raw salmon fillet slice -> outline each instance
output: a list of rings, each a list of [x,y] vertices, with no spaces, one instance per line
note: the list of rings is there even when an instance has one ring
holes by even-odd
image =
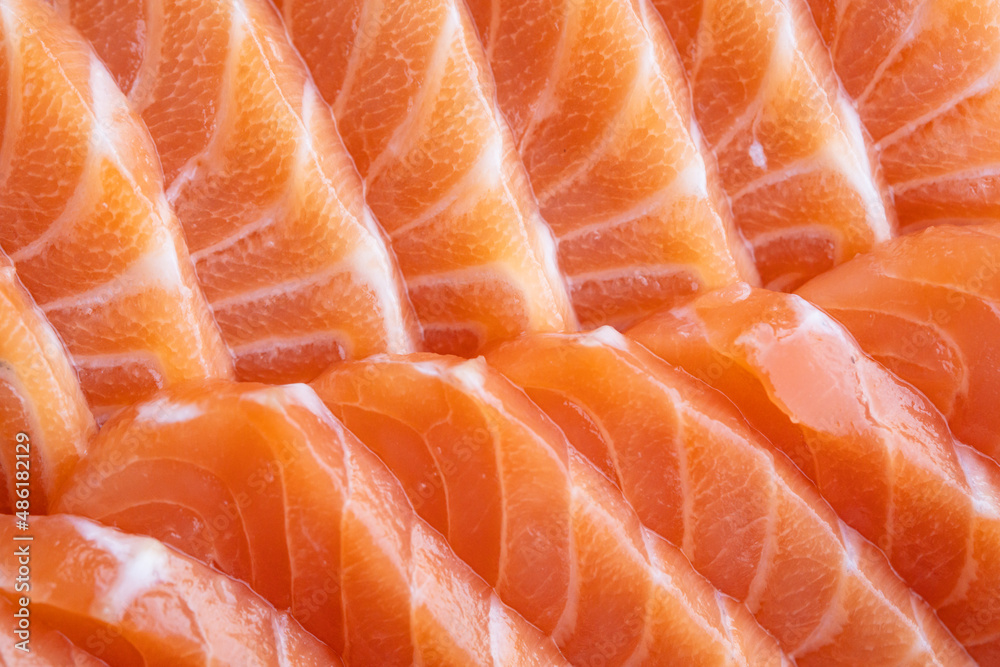
[[[842,326],[800,297],[736,285],[704,296],[674,310],[656,314],[627,333],[667,361],[681,366],[731,397],[751,423],[797,464],[846,523],[880,547],[901,577],[936,610],[940,618],[976,660],[990,664],[1000,660],[1000,465],[955,440],[932,402],[865,354]]]
[[[30,627],[26,635],[28,644],[19,644],[23,641],[11,631],[0,633],[0,665],[15,665],[22,667],[107,667],[106,663],[96,658],[75,645],[64,635],[50,628],[36,619],[29,619]],[[13,615],[21,610],[4,597],[0,597],[0,613],[7,619],[15,619],[14,625],[20,620]],[[20,597],[15,591],[15,600]]]
[[[814,24],[805,0],[652,0],[665,21],[680,54],[691,85],[695,116],[718,160],[721,180],[731,199],[735,222],[749,243],[764,286],[788,290],[891,237],[896,219],[878,164],[856,110],[838,82],[828,52]]]
[[[164,197],[160,168],[148,134],[91,48],[44,3],[37,0],[4,0],[0,5],[0,90],[3,97],[0,127],[0,244],[16,266],[20,278],[67,345],[80,376],[81,385],[95,414],[102,419],[115,409],[175,381],[232,376],[232,362],[195,279],[180,229]]]
[[[85,450],[95,426],[67,352],[61,340],[18,280],[14,268],[7,257],[0,250],[0,443],[0,514],[10,514],[16,509],[42,514],[47,511],[48,499],[55,487],[66,479]]]
[[[167,0],[163,2],[123,0],[63,0],[63,11],[93,44],[147,124],[162,160],[170,199],[185,230],[197,275],[234,356],[240,378],[279,383],[313,378],[332,361],[384,351],[414,350],[416,331],[395,263],[363,198],[363,185],[337,132],[331,112],[319,96],[301,60],[292,47],[276,12],[265,0]]]
[[[608,327],[590,333],[528,336],[499,346],[487,355],[487,361],[521,387],[558,424],[571,442],[620,488],[644,524],[681,549],[696,568],[723,592],[742,601],[798,665],[974,664],[925,603],[914,595],[891,569],[880,551],[845,525],[794,466],[751,428],[728,399],[678,368],[669,365]]]
[[[809,0],[815,19],[832,54],[835,67],[848,93],[854,98],[861,117],[879,147],[883,168],[893,190],[901,228],[906,231],[937,223],[981,222],[996,219],[1000,212],[1000,135],[997,131],[1000,98],[1000,5],[984,0],[853,0]]]
[[[482,361],[427,354],[400,357],[381,356],[335,365],[313,383],[319,395],[344,424],[374,451],[399,478],[416,511],[443,534],[458,554],[494,587],[501,598],[553,639],[572,664],[638,665],[785,664],[785,658],[744,607],[722,595],[695,572],[683,554],[643,527],[620,494],[590,463],[570,447],[561,431],[520,391]]]
[[[429,350],[472,356],[486,343],[528,331],[563,331],[576,325],[549,228],[542,219],[509,130],[497,106],[493,80],[481,45],[463,0],[409,0],[385,3],[362,0],[283,0],[278,3],[294,41],[312,71],[321,95],[332,105],[344,140],[366,183],[366,199],[390,238],[423,330]]]
[[[804,285],[798,293],[842,322],[866,352],[926,395],[946,417],[955,436],[1000,462],[1000,374],[1000,304],[1000,225],[966,227],[940,226],[896,240]]]
[[[299,384],[283,387],[215,382],[182,386],[125,410],[103,428],[57,501],[58,510],[86,515],[129,531],[151,535],[246,583],[280,609],[287,609],[304,627],[337,651],[349,665],[545,666],[566,664],[553,643],[502,603],[490,587],[454,555],[438,533],[416,516],[399,485],[382,463],[334,418],[310,388]]]
[[[277,611],[245,586],[151,538],[129,535],[80,517],[62,515],[31,518],[30,541],[17,542],[14,517],[0,515],[0,536],[8,546],[0,559],[0,593],[10,600],[22,595],[14,589],[18,563],[17,547],[29,549],[31,617],[64,634],[76,645],[118,667],[174,667],[210,665],[293,665],[308,667],[342,665],[340,659],[286,614]]]
[[[732,228],[728,206],[712,164],[706,162],[692,112],[684,74],[659,15],[645,0],[470,0],[470,5],[495,76],[500,107],[507,117],[544,216],[556,234],[560,261],[580,323],[587,327],[603,324],[622,326],[658,308],[673,304],[679,296],[730,283],[740,277],[752,281],[758,279],[741,236]]]

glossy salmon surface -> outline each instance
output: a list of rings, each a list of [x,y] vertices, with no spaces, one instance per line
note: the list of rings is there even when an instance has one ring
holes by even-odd
[[[438,533],[417,517],[398,484],[382,463],[335,419],[307,385],[276,387],[218,382],[189,385],[134,406],[106,425],[56,503],[59,511],[81,514],[132,532],[152,536],[244,582],[279,609],[285,610],[352,665],[409,665],[415,661],[438,665],[565,665],[554,644],[499,601],[493,589],[457,558]]]
[[[405,357],[380,357],[334,366],[313,383],[322,400],[397,474],[417,512],[446,537],[457,553],[494,587],[502,598],[552,638],[573,664],[644,665],[785,664],[786,658],[743,607],[726,598],[694,571],[684,555],[642,525],[619,491],[567,442],[565,436],[524,394],[482,361],[424,354]]]
[[[794,461],[846,523],[881,548],[899,575],[937,611],[939,617],[976,660],[990,662],[1000,651],[1000,508],[1000,465],[954,439],[945,420],[929,400],[868,356],[841,325],[802,298],[738,285],[703,297],[673,311],[657,314],[633,328],[627,334],[660,356],[721,390],[738,405],[746,418]]]
[[[0,516],[0,535],[6,543],[30,550],[32,616],[71,639],[79,647],[105,658],[112,665],[130,666],[267,665],[295,665],[303,667],[337,667],[343,662],[287,615],[275,610],[244,585],[147,537],[128,535],[79,517],[61,515],[32,518],[30,529],[31,542],[12,542],[19,533],[13,517]],[[8,598],[15,594],[18,555],[13,548],[5,550],[0,569],[0,592]]]
[[[798,293],[844,324],[865,351],[931,399],[948,420],[954,435],[964,442],[1000,462],[1000,413],[994,408],[1000,400],[1000,347],[1000,225],[967,226],[941,226],[900,238],[802,286]]]
[[[720,590],[742,601],[799,665],[854,664],[972,664],[966,653],[920,599],[894,574],[879,550],[842,523],[812,485],[745,420],[727,398],[682,370],[669,365],[609,327],[583,334],[529,336],[501,345],[489,353],[488,362],[517,384],[557,423],[571,441],[619,487],[643,523],[683,550],[694,566]],[[808,582],[812,595],[801,595],[803,583]]]

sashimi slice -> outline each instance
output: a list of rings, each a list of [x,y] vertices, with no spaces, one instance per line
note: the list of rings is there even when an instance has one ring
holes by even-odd
[[[659,356],[682,367],[727,394],[753,424],[798,465],[845,522],[881,548],[902,578],[935,609],[944,623],[977,661],[989,663],[1000,660],[1000,465],[954,440],[944,419],[929,400],[865,354],[842,325],[799,297],[737,285],[697,298],[685,306],[654,315],[627,333]]]
[[[16,265],[19,277],[64,340],[78,370],[85,395],[99,418],[168,384],[183,380],[232,376],[231,359],[195,279],[179,225],[165,200],[159,163],[145,127],[131,111],[104,66],[83,39],[41,0],[3,0],[0,5],[0,164],[0,244]]]
[[[1000,6],[987,0],[809,0],[814,16],[833,57],[834,65],[848,93],[854,98],[861,117],[878,146],[884,170],[892,188],[902,231],[943,223],[983,222],[1000,216],[1000,132],[996,129],[1000,110]]]
[[[331,104],[345,142],[366,182],[366,200],[391,239],[429,349],[471,357],[483,344],[528,331],[565,331],[575,324],[551,233],[541,217],[510,132],[497,106],[493,79],[481,45],[463,0],[407,0],[385,3],[362,0],[280,0],[279,5],[294,42],[309,65],[321,94]]]
[[[527,336],[500,346],[489,353],[486,361],[520,386],[560,426],[570,441],[622,490],[644,524],[681,549],[696,568],[723,592],[743,601],[798,665],[972,664],[968,656],[923,601],[916,597],[891,569],[879,550],[842,524],[812,485],[750,427],[728,399],[678,368],[669,365],[609,327],[584,334]]]
[[[287,609],[305,628],[339,652],[349,665],[400,666],[415,664],[466,666],[566,665],[554,644],[503,604],[489,586],[455,556],[439,534],[416,516],[397,482],[379,460],[338,423],[309,387],[298,385],[281,387],[216,382],[178,387],[124,411],[103,428],[56,503],[59,510],[83,514],[132,532],[151,535],[245,582],[279,609]]]
[[[721,179],[731,199],[735,222],[749,243],[764,286],[792,290],[806,280],[891,237],[896,220],[878,164],[854,106],[839,85],[827,51],[804,0],[653,0],[674,39],[691,84],[695,116],[718,160]]]
[[[867,353],[925,394],[947,418],[955,437],[1000,462],[1000,319],[1000,224],[985,226],[939,226],[894,241],[804,285],[798,293],[840,321]]]
[[[580,322],[587,327],[605,324],[621,326],[694,292],[727,284],[737,279],[758,280],[740,233],[732,228],[729,209],[712,164],[706,162],[692,112],[683,70],[659,16],[646,0],[470,0],[470,5],[495,76],[500,107],[507,117],[544,216],[557,236],[560,263]]]
[[[6,514],[16,510],[45,514],[52,491],[67,478],[73,467],[85,451],[95,425],[63,343],[18,280],[14,269],[7,257],[0,250],[0,443],[0,513]]]
[[[519,390],[480,359],[470,361],[422,353],[405,357],[380,356],[333,366],[313,383],[319,395],[344,424],[374,451],[399,478],[417,512],[444,534],[457,553],[495,587],[500,597],[555,640],[572,664],[639,665],[784,664],[784,657],[743,606],[723,596],[694,571],[684,555],[641,525],[619,492],[584,457],[570,447],[560,430]]]
[[[15,619],[12,623],[17,624],[20,618],[14,614],[29,615],[29,629],[21,630],[16,625],[12,630],[24,632],[22,636],[12,632],[0,633],[0,665],[23,667],[107,667],[106,663],[96,658],[75,645],[64,635],[48,627],[38,619],[30,619],[30,612],[24,612],[4,597],[0,597],[0,613],[6,619]]]
[[[15,531],[15,518],[0,515],[0,538],[9,546],[0,557],[0,593],[11,601],[26,595],[30,600],[31,621],[39,621],[69,638],[74,644],[118,667],[177,667],[210,665],[241,667],[272,665],[311,667],[342,665],[338,657],[287,615],[276,610],[243,585],[171,549],[154,539],[126,534],[80,517],[60,515],[32,518],[30,533]],[[21,558],[28,560],[30,591],[21,593],[14,587]],[[31,540],[12,541],[29,534]],[[103,664],[94,660],[80,664]]]
[[[414,350],[416,333],[398,269],[363,198],[363,185],[340,139],[330,109],[323,103],[299,56],[295,52],[273,7],[264,0],[61,0],[62,10],[94,45],[146,123],[162,159],[170,201],[182,223],[200,282],[236,359],[237,374],[243,379],[283,382],[312,379],[332,361],[384,351]]]

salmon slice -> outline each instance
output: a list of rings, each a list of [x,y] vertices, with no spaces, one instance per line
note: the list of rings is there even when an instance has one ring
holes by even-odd
[[[0,634],[0,665],[18,665],[18,667],[102,667],[107,667],[107,663],[94,657],[72,642],[63,634],[54,630],[35,618],[30,618],[31,611],[24,612],[4,597],[0,597],[0,613],[6,619],[14,619],[11,630]],[[28,630],[21,630],[18,626],[20,619],[16,614],[23,616],[28,615]],[[23,596],[15,595],[15,600]],[[14,632],[24,632],[19,636]]]
[[[22,667],[107,667],[106,663],[96,658],[75,645],[64,635],[48,627],[36,619],[29,619],[29,629],[23,631],[28,643],[13,633],[20,630],[16,625],[20,620],[14,613],[25,613],[4,597],[0,597],[0,613],[6,619],[15,619],[13,630],[0,634],[0,665],[15,665]]]
[[[932,402],[866,355],[841,325],[799,297],[737,285],[703,296],[680,308],[654,315],[627,333],[667,361],[681,366],[731,397],[751,423],[797,464],[846,523],[880,547],[903,579],[936,610],[940,618],[977,661],[994,664],[1000,656],[1000,465],[955,440]]]
[[[987,226],[937,227],[892,242],[804,285],[798,293],[843,323],[866,352],[926,395],[946,417],[955,436],[1000,462],[1000,415],[996,409],[1000,394],[1000,366],[994,361],[1000,353],[1000,224]]]
[[[421,354],[404,357],[380,356],[333,366],[313,383],[319,395],[337,416],[388,465],[400,480],[416,511],[445,536],[456,552],[495,588],[502,599],[552,638],[573,664],[637,665],[785,664],[779,649],[741,605],[725,597],[694,571],[684,555],[651,532],[644,530],[618,490],[568,444],[560,430],[520,391],[480,359],[467,361],[452,357]]]
[[[129,531],[157,538],[246,583],[280,609],[286,609],[311,632],[339,652],[349,665],[439,665],[470,666],[566,665],[554,644],[500,602],[493,590],[453,554],[440,535],[415,515],[400,486],[381,462],[336,421],[310,388],[298,384],[286,387],[210,382],[179,387],[128,409],[104,427],[56,503],[60,510],[86,515]]]
[[[232,376],[232,362],[195,279],[179,226],[166,201],[155,151],[141,122],[127,107],[126,101],[90,47],[44,3],[37,0],[3,0],[0,4],[0,126],[0,244],[15,264],[20,278],[67,345],[80,376],[81,385],[95,414],[102,419],[115,409],[175,381]]]
[[[0,593],[11,601],[28,595],[32,622],[37,620],[68,637],[70,641],[115,666],[172,667],[211,665],[293,665],[308,667],[342,664],[340,659],[286,614],[277,611],[242,584],[149,538],[125,534],[80,517],[61,515],[32,518],[29,541],[11,541],[28,534],[16,531],[14,517],[0,516],[0,536],[9,547],[0,558]],[[21,593],[15,589],[20,558],[28,561],[31,592]],[[104,664],[94,660],[83,664]]]
[[[675,41],[690,82],[696,118],[717,158],[722,182],[731,199],[735,222],[750,244],[763,285],[776,289],[792,289],[818,274],[892,237],[896,217],[877,163],[856,110],[840,86],[827,51],[804,0],[653,0]]]
[[[938,223],[958,223],[994,220],[1000,213],[1000,137],[996,122],[1000,107],[1000,5],[983,0],[852,0],[809,0],[817,24],[832,54],[835,67],[848,93],[854,98],[861,117],[879,147],[882,165],[893,191],[901,228],[906,231]]]
[[[427,348],[471,357],[486,343],[528,331],[564,331],[575,323],[550,230],[542,219],[509,130],[497,106],[493,80],[481,45],[463,0],[409,0],[386,3],[357,0],[283,0],[278,3],[294,41],[309,66],[322,96],[331,104],[345,142],[366,182],[366,199],[391,240],[417,314],[423,326]]]
[[[914,595],[892,570],[879,550],[841,522],[813,486],[747,423],[728,399],[678,368],[669,365],[609,327],[584,334],[527,336],[490,351],[486,360],[522,388],[557,423],[574,445],[620,488],[644,524],[681,549],[696,568],[721,590],[746,604],[762,626],[772,634],[798,665],[949,665],[974,664],[925,603]]]
[[[75,464],[84,453],[95,426],[67,352],[61,340],[20,283],[8,258],[0,250],[0,443],[0,513],[8,514],[16,510],[45,514],[52,491],[67,478]]]
[[[94,45],[148,126],[163,163],[169,198],[184,228],[197,275],[235,358],[238,377],[271,383],[313,379],[327,364],[345,357],[414,349],[416,333],[397,267],[364,200],[363,185],[338,134],[334,120],[289,42],[274,8],[263,0],[97,0],[60,0],[63,11]]]
[[[610,324],[621,327],[643,315],[675,302],[679,296],[730,283],[740,277],[752,281],[758,279],[741,236],[732,228],[728,206],[712,164],[706,162],[692,112],[683,70],[660,18],[647,0],[470,0],[470,6],[495,75],[499,105],[507,117],[544,216],[556,234],[560,261],[580,323],[587,327]]]

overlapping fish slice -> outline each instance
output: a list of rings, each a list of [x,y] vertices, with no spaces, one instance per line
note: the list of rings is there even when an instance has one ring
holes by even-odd
[[[413,320],[395,263],[363,198],[363,185],[337,133],[333,116],[318,94],[302,62],[290,44],[274,8],[264,0],[167,0],[163,2],[123,0],[64,0],[63,11],[94,44],[150,130],[163,163],[169,197],[184,228],[199,279],[234,357],[241,378],[277,382],[311,379],[333,360],[381,351],[407,351],[414,348]]]
[[[4,444],[0,451],[0,514],[16,510],[46,513],[49,497],[54,488],[68,476],[75,464],[84,453],[95,426],[67,352],[62,342],[18,280],[14,268],[0,250],[0,437]]]
[[[843,323],[865,351],[930,398],[947,419],[956,437],[1000,462],[1000,412],[996,409],[1000,398],[1000,272],[1000,224],[967,227],[941,226],[895,240],[804,285],[798,293]]]
[[[906,231],[936,223],[982,222],[1000,215],[1000,133],[996,120],[1000,111],[1000,5],[984,0],[809,0],[817,24],[832,54],[835,67],[848,93],[854,98],[862,119],[880,149],[882,166],[893,190],[901,228]]]
[[[390,237],[430,350],[469,356],[485,343],[527,331],[564,331],[575,323],[550,231],[542,219],[509,130],[497,106],[492,75],[465,5],[461,0],[410,0],[388,3],[361,0],[283,0],[279,4],[294,41],[312,71],[322,96],[333,106],[342,135],[366,183],[366,199]]]
[[[659,17],[646,0],[473,0],[469,3],[495,75],[500,107],[507,116],[543,213],[557,237],[560,261],[579,320],[588,327],[606,323],[621,326],[693,292],[730,283],[740,276],[756,281],[755,271],[740,235],[732,229],[728,208],[712,166],[706,163],[693,120],[683,71]]]
[[[105,663],[75,645],[64,635],[50,628],[36,619],[30,619],[30,611],[22,611],[4,597],[0,597],[0,611],[6,619],[12,619],[13,630],[0,634],[0,664],[24,667],[107,667]],[[27,618],[28,627],[22,631],[18,626],[21,619],[14,614]]]
[[[641,525],[618,491],[590,463],[569,446],[561,431],[519,390],[480,359],[467,361],[451,357],[422,354],[405,357],[380,356],[334,366],[313,383],[322,399],[398,476],[417,512],[444,534],[457,553],[495,587],[500,597],[555,640],[572,664],[637,665],[784,664],[785,658],[744,607],[722,595],[695,572],[682,554]]]
[[[842,523],[810,483],[748,425],[729,400],[681,370],[668,365],[609,327],[585,334],[528,336],[502,345],[488,354],[487,361],[524,389],[564,431],[571,442],[617,484],[644,524],[683,550],[694,566],[722,591],[742,601],[799,665],[973,664],[964,651],[925,604],[894,574],[880,551]]]
[[[857,113],[837,81],[827,49],[813,23],[806,0],[654,0],[679,50],[691,84],[696,118],[718,159],[721,180],[731,198],[735,222],[751,246],[764,285],[787,290],[892,236],[896,218]]]
[[[456,557],[438,533],[417,517],[399,485],[382,463],[341,426],[307,386],[270,387],[252,384],[207,383],[180,387],[126,410],[103,428],[58,500],[58,510],[91,516],[131,532],[152,535],[251,585],[263,597],[289,613],[352,665],[546,666],[566,664],[553,643],[499,601],[492,589]]]
[[[195,279],[180,228],[165,199],[156,154],[141,121],[131,112],[116,85],[91,48],[41,0],[4,0],[0,5],[0,133],[0,244],[14,262],[20,278],[68,346],[89,403],[100,419],[120,406],[179,380],[231,376],[232,362]]]
[[[310,667],[342,665],[338,657],[286,614],[277,611],[242,584],[147,537],[128,535],[79,517],[61,515],[32,518],[29,541],[11,541],[21,534],[12,516],[0,516],[0,536],[10,547],[0,559],[0,593],[9,599],[21,597],[15,588],[19,557],[26,553],[30,571],[30,617],[65,635],[76,645],[118,667],[176,667],[202,665],[291,665]],[[94,659],[77,664],[104,664]]]
[[[866,355],[841,325],[800,297],[736,285],[698,298],[684,306],[652,316],[627,333],[668,362],[679,365],[726,393],[753,424],[798,465],[845,522],[880,547],[901,577],[936,610],[941,619],[976,660],[990,665],[1000,659],[1000,465],[954,439],[944,419],[928,399]]]

